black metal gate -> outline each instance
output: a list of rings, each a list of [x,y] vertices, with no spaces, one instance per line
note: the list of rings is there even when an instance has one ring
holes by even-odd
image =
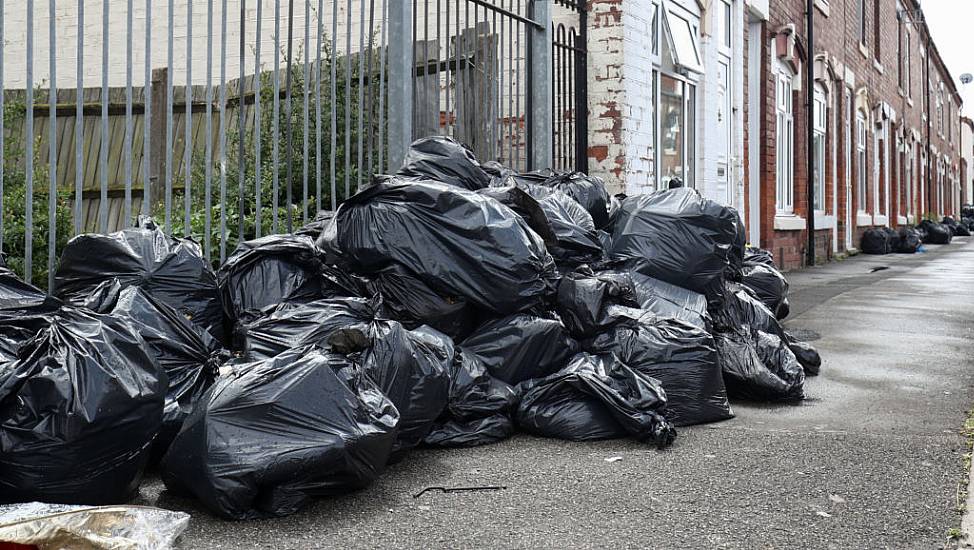
[[[588,150],[587,46],[587,11],[581,0],[555,0],[553,15],[553,114],[554,168],[562,170],[588,171]]]

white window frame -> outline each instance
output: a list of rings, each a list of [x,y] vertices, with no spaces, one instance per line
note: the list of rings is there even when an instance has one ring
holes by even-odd
[[[674,64],[688,71],[700,74],[704,72],[702,61],[702,53],[698,37],[699,33],[699,25],[698,18],[687,10],[671,1],[663,0],[664,26],[664,39],[668,40]]]
[[[776,132],[776,212],[780,214],[794,214],[794,129],[793,106],[793,72],[778,59],[777,62],[775,96]]]
[[[867,32],[868,32],[866,20],[867,7],[866,6],[867,0],[858,0],[859,6],[858,5],[859,27],[859,43],[865,47],[867,44]]]
[[[867,184],[868,180],[867,163],[867,120],[864,113],[859,109],[856,114],[856,186],[858,203],[857,208],[857,213],[867,213],[866,205],[868,194]]]
[[[822,84],[816,84],[814,89],[813,148],[815,170],[813,176],[813,187],[814,206],[813,211],[817,213],[826,213],[826,154],[828,109],[827,94]]]
[[[906,94],[908,98],[912,98],[912,69],[911,65],[912,57],[911,34],[908,26],[905,30],[905,37],[904,41],[905,51],[905,68]]]
[[[718,47],[725,52],[731,51],[733,46],[734,26],[734,18],[732,0],[718,0],[717,13],[717,23]]]

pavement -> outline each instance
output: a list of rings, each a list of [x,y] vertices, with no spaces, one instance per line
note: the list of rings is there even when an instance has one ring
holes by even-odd
[[[502,443],[472,449],[415,451],[365,491],[322,501],[289,518],[231,523],[210,517],[195,503],[168,495],[157,477],[144,484],[140,502],[190,512],[193,517],[180,545],[185,549],[306,548],[568,548],[871,549],[878,548],[929,549],[948,547],[948,530],[960,527],[968,473],[962,460],[967,448],[961,429],[974,400],[974,244],[958,238],[953,244],[910,256],[856,257],[787,275],[792,284],[790,328],[813,340],[823,358],[822,375],[806,382],[808,399],[797,405],[762,405],[733,402],[736,419],[681,430],[674,445],[663,451],[629,440],[575,443],[519,435]],[[500,484],[501,491],[413,495],[430,486],[453,487]]]

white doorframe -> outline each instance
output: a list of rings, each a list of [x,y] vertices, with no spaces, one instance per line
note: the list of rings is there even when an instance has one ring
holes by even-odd
[[[760,21],[749,21],[748,66],[747,82],[748,86],[748,175],[749,185],[748,194],[749,206],[747,215],[748,239],[753,246],[761,246],[761,187],[760,174],[761,154],[760,125],[762,109],[761,104],[761,71],[762,25]]]

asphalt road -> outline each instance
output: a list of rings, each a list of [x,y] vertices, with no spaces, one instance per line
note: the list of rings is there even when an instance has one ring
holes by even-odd
[[[916,256],[858,257],[791,275],[793,316],[786,324],[812,336],[824,360],[822,375],[807,382],[808,400],[797,406],[765,406],[734,402],[735,420],[681,430],[675,444],[664,452],[627,440],[582,444],[520,436],[499,444],[467,450],[414,452],[366,491],[323,501],[292,517],[265,521],[225,522],[210,517],[192,502],[167,496],[157,478],[143,485],[141,502],[190,512],[193,518],[180,546],[187,549],[300,548],[403,548],[456,547],[545,548],[590,547],[789,549],[942,548],[948,529],[959,526],[958,492],[966,481],[962,456],[966,448],[960,429],[974,399],[974,291],[974,246],[958,241]],[[503,485],[505,491],[412,496],[428,486]]]

